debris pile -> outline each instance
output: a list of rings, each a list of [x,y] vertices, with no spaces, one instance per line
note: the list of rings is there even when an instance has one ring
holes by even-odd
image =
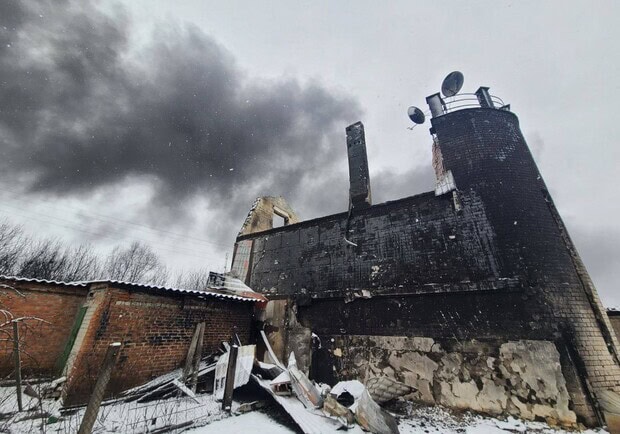
[[[171,372],[158,377],[143,385],[127,390],[121,394],[121,399],[126,402],[130,402],[134,401],[141,402],[147,402],[174,396],[181,392],[191,397],[195,396],[193,392],[181,381],[184,369],[180,368]],[[197,383],[205,386],[199,390],[202,392],[212,392],[212,383],[206,379],[210,376],[212,377],[215,370],[217,354],[213,354],[202,360],[201,360],[197,374]]]
[[[303,372],[298,369],[295,354],[291,352],[286,369],[276,358],[264,334],[263,340],[269,355],[275,363],[273,364],[255,361],[252,380],[271,395],[276,402],[287,412],[302,430],[306,434],[321,433],[341,429],[358,431],[362,430],[380,434],[399,434],[398,423],[395,417],[378,405],[415,391],[410,387],[391,379],[378,378],[368,382],[368,387],[356,380],[337,383],[332,389],[327,385],[313,383]]]

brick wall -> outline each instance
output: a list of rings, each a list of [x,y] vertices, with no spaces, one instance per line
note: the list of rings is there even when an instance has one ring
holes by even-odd
[[[590,396],[602,389],[620,390],[620,369],[617,358],[617,341],[594,288],[556,209],[520,130],[517,117],[512,112],[490,109],[466,109],[432,119],[436,142],[440,149],[445,169],[452,171],[458,191],[437,197],[431,192],[355,211],[350,219],[345,212],[286,227],[242,235],[237,239],[252,241],[249,284],[253,289],[275,296],[291,296],[297,299],[302,324],[326,335],[351,333],[385,335],[396,334],[463,339],[540,339],[554,342],[558,345],[575,412],[590,424],[595,422]],[[368,290],[373,299],[349,302],[360,290]],[[344,242],[344,235],[358,246],[351,246]]]
[[[7,280],[0,280],[0,284],[14,287],[17,291],[6,288],[0,289],[0,308],[8,310],[16,317],[35,317],[45,320],[46,323],[30,320],[20,323],[19,329],[22,354],[23,377],[38,376],[54,376],[58,374],[61,367],[59,363],[72,329],[77,312],[86,297],[87,287],[80,287]],[[0,376],[8,376],[13,370],[13,342],[0,342]],[[10,325],[3,328],[12,333],[12,329]]]
[[[158,294],[110,287],[94,289],[89,297],[94,298],[92,315],[84,323],[84,335],[74,361],[64,393],[66,406],[85,402],[95,382],[99,368],[109,343],[122,342],[121,353],[108,389],[111,395],[146,382],[155,377],[182,366],[184,362],[196,324],[202,321],[206,322],[203,351],[205,355],[215,351],[221,341],[228,341],[235,331],[244,343],[249,342],[253,316],[253,303],[217,299]]]
[[[620,367],[618,357],[618,344],[595,289],[557,210],[521,133],[517,116],[504,110],[471,109],[459,111],[434,119],[433,124],[442,152],[446,169],[453,172],[458,188],[463,191],[476,191],[485,205],[486,213],[496,235],[497,254],[500,265],[505,274],[523,277],[529,286],[537,288],[537,303],[549,308],[541,311],[541,317],[535,317],[530,320],[554,324],[563,339],[569,342],[573,352],[575,365],[591,386],[594,396],[599,390],[610,389],[620,393]]]
[[[432,192],[376,206],[354,212],[350,220],[348,238],[358,246],[346,245],[343,239],[347,221],[347,212],[238,238],[253,240],[250,286],[255,290],[268,294],[287,295],[307,294],[313,297],[341,296],[351,288],[364,288],[384,292],[407,291],[430,292],[459,289],[452,285],[484,284],[498,275],[494,249],[494,237],[485,215],[485,210],[475,193],[461,197],[460,202],[468,205],[457,212],[451,195],[436,197]]]

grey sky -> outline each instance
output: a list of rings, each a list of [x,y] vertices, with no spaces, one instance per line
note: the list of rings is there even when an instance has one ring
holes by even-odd
[[[0,63],[0,88],[4,117],[0,119],[0,145],[3,158],[0,196],[6,200],[0,211],[41,233],[57,235],[72,241],[91,240],[104,249],[115,243],[141,239],[148,241],[174,266],[221,268],[247,210],[257,195],[283,194],[305,219],[346,209],[347,185],[344,127],[359,119],[365,123],[374,200],[380,202],[429,190],[432,186],[428,126],[408,130],[407,106],[424,104],[424,97],[437,91],[444,76],[456,68],[465,74],[465,92],[484,84],[512,106],[559,208],[606,304],[620,304],[614,273],[620,268],[619,192],[615,182],[620,153],[616,143],[620,134],[615,112],[620,90],[615,78],[620,72],[619,6],[612,2],[413,2],[327,1],[299,2],[183,1],[133,0],[123,2],[71,3],[26,2],[28,7],[0,13]],[[51,108],[34,114],[28,104],[15,107],[10,95],[28,95],[25,100]],[[218,147],[204,133],[216,131]],[[258,133],[259,137],[245,135],[244,128]],[[9,93],[6,82],[20,85]],[[51,88],[44,79],[58,77]],[[83,80],[76,84],[66,78],[78,76]]]

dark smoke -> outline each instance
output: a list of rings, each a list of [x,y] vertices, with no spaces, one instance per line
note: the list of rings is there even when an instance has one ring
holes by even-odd
[[[139,215],[143,223],[197,227],[191,216],[195,198],[207,199],[213,218],[196,232],[218,243],[230,245],[255,197],[262,195],[284,195],[304,219],[347,210],[348,200],[348,177],[346,171],[345,127],[362,118],[357,100],[334,92],[317,83],[303,84],[291,79],[269,80],[250,77],[238,67],[233,56],[200,28],[161,23],[144,42],[134,40],[132,19],[120,7],[104,12],[88,1],[2,0],[0,6],[0,184],[11,190],[22,190],[24,197],[86,197],[104,187],[127,186],[142,180],[155,187],[156,194],[148,209],[117,210],[114,203],[102,203],[103,214],[124,213]],[[432,188],[432,174],[426,170],[398,176],[386,171],[371,177],[375,204]],[[126,230],[87,216],[79,219],[94,233],[117,233],[119,237],[131,236]]]
[[[294,192],[299,186],[300,173],[329,173],[335,161],[334,154],[345,159],[344,127],[360,117],[359,105],[350,98],[334,94],[318,84],[303,85],[293,80],[265,80],[249,78],[239,68],[230,54],[200,29],[190,26],[179,27],[159,26],[145,45],[132,44],[130,20],[121,10],[110,16],[87,2],[30,1],[3,0],[0,5],[0,165],[5,183],[9,179],[24,179],[27,192],[43,192],[62,196],[88,193],[100,187],[143,177],[157,180],[159,203],[168,205],[185,201],[198,194],[217,200],[266,182],[282,192]],[[266,192],[255,191],[248,196],[255,196]]]

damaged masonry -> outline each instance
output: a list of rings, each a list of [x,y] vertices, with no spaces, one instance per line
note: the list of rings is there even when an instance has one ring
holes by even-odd
[[[21,411],[22,389],[21,372],[47,381],[28,396],[37,398],[44,423],[64,424],[57,431],[90,432],[98,414],[108,414],[108,432],[170,432],[217,420],[231,413],[243,413],[264,405],[259,402],[237,403],[232,391],[250,384],[282,408],[305,434],[343,430],[398,434],[399,420],[388,409],[390,404],[412,402],[548,423],[569,428],[607,426],[616,433],[620,419],[620,373],[617,336],[524,140],[517,116],[484,86],[473,94],[429,95],[430,117],[435,191],[373,205],[363,123],[357,122],[345,128],[350,182],[348,211],[303,222],[282,197],[263,196],[255,200],[237,236],[231,270],[229,274],[211,274],[204,290],[188,290],[116,281],[62,282],[1,276],[3,309],[14,316],[15,339],[3,343],[0,370],[5,377],[13,376]],[[411,119],[421,124],[426,116],[417,108]],[[27,318],[39,320],[36,330],[27,326]],[[283,220],[282,227],[274,227],[275,215]],[[29,356],[20,361],[20,344]]]
[[[596,291],[557,210],[520,130],[518,117],[484,86],[475,93],[446,98],[437,93],[427,98],[430,108],[433,163],[438,182],[435,191],[372,206],[363,124],[357,123],[346,128],[351,188],[348,212],[271,228],[276,207],[290,209],[281,198],[258,198],[237,238],[232,270],[235,276],[270,299],[263,316],[269,341],[280,359],[294,351],[299,366],[307,370],[315,381],[333,385],[340,380],[358,380],[367,385],[384,378],[412,388],[406,399],[493,414],[506,414],[572,427],[578,421],[587,426],[613,425],[620,382],[617,339]]]

